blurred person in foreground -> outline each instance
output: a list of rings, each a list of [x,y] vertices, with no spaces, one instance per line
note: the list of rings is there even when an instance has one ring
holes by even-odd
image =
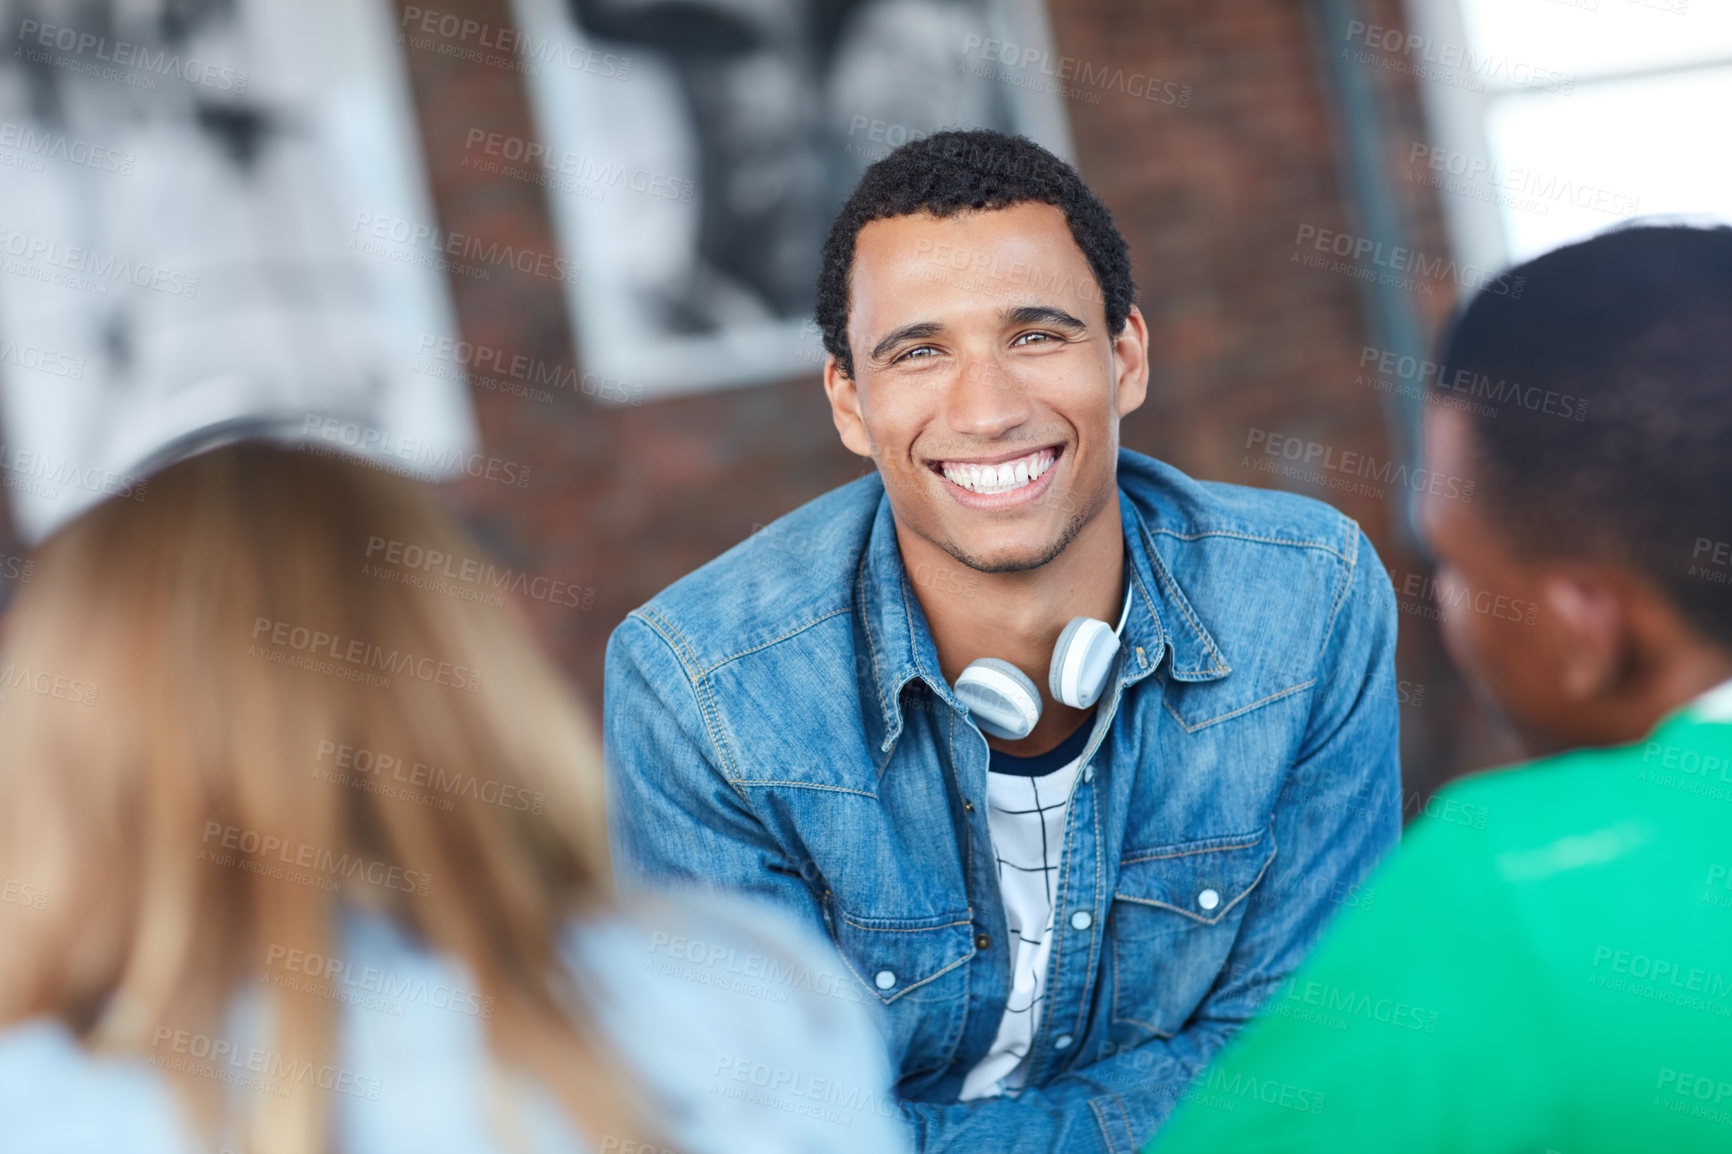
[[[1642,226],[1616,231],[1554,251],[1509,272],[1521,295],[1478,294],[1443,341],[1430,400],[1470,393],[1502,397],[1494,416],[1429,404],[1424,439],[1432,467],[1477,480],[1473,504],[1420,499],[1420,524],[1439,560],[1437,583],[1449,652],[1539,760],[1449,787],[1435,818],[1421,819],[1246,1035],[1200,1078],[1153,1150],[1160,1154],[1361,1150],[1513,1152],[1722,1151],[1732,1147],[1732,587],[1732,230]],[[1498,596],[1537,604],[1531,626],[1482,609]]]
[[[598,742],[590,724],[514,613],[451,589],[410,588],[417,553],[454,559],[439,572],[468,574],[481,556],[425,488],[358,463],[256,442],[209,449],[151,476],[144,501],[107,500],[49,538],[11,612],[0,665],[0,877],[0,1150],[172,1154],[217,1148],[259,1154],[535,1151],[896,1151],[899,1135],[884,1059],[859,1001],[838,997],[837,961],[767,912],[642,898],[621,909],[611,899]]]

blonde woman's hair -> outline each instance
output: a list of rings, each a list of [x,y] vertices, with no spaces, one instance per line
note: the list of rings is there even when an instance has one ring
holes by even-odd
[[[152,476],[143,500],[108,499],[45,542],[9,613],[0,658],[0,877],[10,888],[0,914],[0,1024],[45,1014],[66,1022],[92,1050],[145,1056],[164,1068],[208,1139],[230,1126],[251,1154],[308,1154],[331,1145],[331,1098],[300,1072],[334,1065],[336,1000],[330,992],[259,981],[292,950],[324,958],[340,952],[339,915],[348,906],[378,911],[466,965],[491,1016],[485,1024],[496,1070],[537,1077],[590,1137],[624,1133],[645,1114],[604,1053],[557,946],[572,918],[605,911],[611,893],[599,744],[594,730],[499,589],[508,585],[425,487],[350,460],[254,442],[207,451]],[[227,1116],[220,1083],[183,1067],[222,1034],[235,994],[262,990],[269,1071],[287,1078],[288,1090],[238,1095],[240,1117]]]

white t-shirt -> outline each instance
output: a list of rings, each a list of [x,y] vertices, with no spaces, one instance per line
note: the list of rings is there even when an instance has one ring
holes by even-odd
[[[967,1074],[959,1100],[993,1097],[1024,1085],[1027,1054],[1044,1008],[1046,975],[1053,931],[1053,907],[1060,875],[1068,803],[1093,724],[1092,717],[1050,754],[1021,759],[994,751],[988,777],[987,820],[996,859],[1011,953],[1011,989],[999,1030],[987,1054]]]

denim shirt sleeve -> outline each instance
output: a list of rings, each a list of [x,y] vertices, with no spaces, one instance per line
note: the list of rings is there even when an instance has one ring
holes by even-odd
[[[1208,995],[1181,1031],[1072,1069],[1016,1097],[950,1105],[904,1103],[925,1154],[954,1154],[987,1148],[1129,1154],[1144,1144],[1187,1091],[1187,1084],[1299,964],[1334,913],[1397,840],[1400,828],[1399,742],[1393,659],[1397,628],[1393,591],[1371,545],[1361,532],[1315,666],[1318,685],[1304,734],[1277,803],[1272,825],[1277,852],[1269,875],[1254,889],[1234,947]],[[1142,980],[1160,981],[1158,958]]]
[[[751,810],[743,792],[725,775],[726,751],[708,723],[707,682],[693,677],[677,652],[678,634],[668,624],[640,609],[617,628],[607,647],[604,692],[604,741],[611,845],[622,888],[635,884],[712,887],[759,898],[787,910],[818,935],[828,937],[828,929],[807,885]]]

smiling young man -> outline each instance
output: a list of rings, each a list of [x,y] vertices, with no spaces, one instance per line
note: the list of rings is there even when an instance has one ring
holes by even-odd
[[[824,381],[841,440],[877,471],[789,514],[632,612],[609,642],[605,709],[613,838],[622,873],[658,883],[704,883],[755,894],[794,912],[838,946],[836,974],[764,975],[749,959],[709,957],[693,980],[809,983],[877,1007],[899,1077],[900,1108],[924,1151],[1132,1151],[1148,1138],[1193,1076],[1307,951],[1335,906],[1395,840],[1399,825],[1393,593],[1371,545],[1348,518],[1304,497],[1200,482],[1118,445],[1119,421],[1145,399],[1148,329],[1134,303],[1127,248],[1107,212],[1069,166],[1024,139],[973,131],[942,133],[905,146],[869,169],[832,227],[820,275],[817,314],[828,352]],[[808,1109],[849,1092],[769,1071],[760,1089]]]
[[[1481,292],[1450,329],[1436,382],[1487,381],[1509,396],[1569,395],[1588,406],[1580,422],[1543,403],[1501,405],[1493,417],[1430,406],[1425,430],[1428,455],[1438,468],[1478,482],[1472,505],[1420,497],[1420,522],[1437,555],[1446,644],[1470,680],[1541,761],[1454,785],[1445,795],[1485,821],[1421,820],[1308,962],[1269,1002],[1271,1011],[1201,1077],[1154,1150],[1162,1154],[1400,1150],[1417,1154],[1700,1152],[1732,1150],[1732,612],[1732,228],[1635,227],[1565,247],[1519,268],[1521,298]],[[1522,598],[1540,607],[1532,624],[1465,610],[1482,591]]]

